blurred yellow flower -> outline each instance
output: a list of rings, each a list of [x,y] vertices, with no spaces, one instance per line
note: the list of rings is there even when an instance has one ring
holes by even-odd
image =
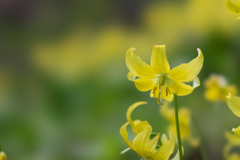
[[[174,150],[175,142],[174,138],[166,139],[168,138],[164,135],[163,135],[161,140],[162,144],[159,149],[156,149],[157,145],[160,135],[160,133],[159,133],[152,139],[150,139],[152,129],[151,125],[147,124],[144,129],[143,131],[139,132],[140,133],[136,135],[132,142],[128,139],[128,132],[126,128],[127,128],[128,122],[127,122],[121,127],[120,132],[120,133],[124,140],[127,145],[141,157],[146,158],[153,160],[168,160],[170,156],[173,152]]]
[[[240,0],[225,0],[225,3],[228,9],[232,12],[238,15],[240,15]],[[240,17],[236,18],[239,19]]]
[[[230,92],[232,94],[236,94],[237,92],[237,88],[233,85],[228,85],[226,80],[224,76],[220,75],[216,75],[212,74],[205,82],[205,87],[206,89],[205,94],[205,98],[210,101],[216,101],[221,100],[225,101],[226,97],[226,95]]]
[[[0,154],[0,160],[7,160],[7,157],[5,153],[1,151]]]
[[[135,49],[133,48],[128,49],[126,56],[126,64],[129,70],[128,79],[134,82],[137,89],[141,91],[146,91],[151,90],[150,96],[158,98],[158,102],[162,103],[162,99],[165,99],[171,101],[173,97],[172,93],[182,96],[187,95],[191,93],[195,87],[199,86],[199,80],[197,77],[203,65],[204,58],[202,53],[200,49],[197,49],[198,53],[197,57],[188,63],[182,64],[170,70],[170,67],[166,56],[165,45],[155,45],[152,51],[151,62],[151,66],[146,63],[138,56],[133,53]],[[187,85],[182,82],[190,82],[193,81],[193,86]]]
[[[224,147],[223,154],[224,154],[224,158],[227,160],[239,160],[240,158],[240,154],[236,153],[237,152],[232,152],[235,146],[236,147],[240,147],[240,139],[238,138],[234,135],[228,132],[225,134],[226,140],[227,138],[227,143]]]
[[[195,147],[199,145],[199,140],[198,138],[194,138],[192,134],[191,127],[191,113],[187,108],[183,107],[181,107],[181,109],[179,111],[179,123],[181,134],[182,141],[183,140],[187,140],[193,145],[191,146],[195,146]],[[174,137],[177,138],[176,125],[175,116],[175,112],[173,108],[169,108],[168,104],[166,103],[165,105],[160,108],[160,111],[163,116],[170,122],[170,127],[169,125],[168,131],[171,132]]]

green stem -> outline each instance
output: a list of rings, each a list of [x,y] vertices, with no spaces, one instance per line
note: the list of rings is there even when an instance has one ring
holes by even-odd
[[[201,155],[203,160],[207,160],[207,156],[203,145],[203,140],[200,130],[199,124],[198,124],[196,119],[194,116],[192,117],[194,125],[196,129],[198,136],[200,140],[200,147]]]
[[[182,146],[180,132],[179,122],[178,113],[178,103],[177,96],[178,95],[174,94],[174,98],[175,108],[175,112],[176,126],[177,136],[178,142],[178,146],[179,152],[180,160],[183,160]]]

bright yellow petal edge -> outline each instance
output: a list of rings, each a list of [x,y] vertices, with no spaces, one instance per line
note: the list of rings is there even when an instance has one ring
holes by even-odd
[[[184,82],[189,82],[194,80],[200,72],[203,66],[204,58],[202,51],[198,48],[197,47],[198,56],[192,60],[188,63],[184,63],[170,70],[169,74],[171,78],[175,80],[175,81]]]
[[[233,113],[234,114],[238,117],[240,117],[240,97],[235,96],[230,93],[229,93],[227,97],[226,95],[226,101],[229,108]]]
[[[128,108],[126,116],[129,123],[132,128],[133,132],[134,130],[135,135],[136,135],[140,132],[144,130],[145,126],[149,123],[146,121],[142,121],[138,120],[132,121],[131,116],[132,113],[134,109],[135,109],[139,106],[145,104],[147,104],[147,102],[141,101],[142,102],[137,102],[133,104]]]
[[[0,160],[7,160],[7,157],[5,153],[1,151],[0,154]]]

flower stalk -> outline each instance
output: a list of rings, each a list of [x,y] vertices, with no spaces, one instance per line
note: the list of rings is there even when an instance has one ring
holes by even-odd
[[[177,135],[178,142],[179,156],[180,160],[183,160],[182,145],[181,140],[180,129],[179,125],[178,110],[178,103],[177,96],[178,95],[174,94],[174,98],[175,110],[176,127]]]

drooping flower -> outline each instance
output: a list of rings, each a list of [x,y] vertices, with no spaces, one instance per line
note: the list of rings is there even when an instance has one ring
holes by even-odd
[[[123,138],[123,139],[127,145],[141,157],[146,158],[153,160],[168,160],[170,156],[173,152],[174,150],[175,142],[174,138],[167,139],[163,134],[162,139],[162,144],[159,149],[156,149],[158,141],[160,137],[160,134],[158,134],[152,139],[150,139],[152,129],[151,125],[147,124],[144,129],[143,131],[139,132],[140,133],[136,135],[132,142],[128,139],[128,133],[127,128],[128,122],[127,122],[121,127],[120,132],[120,133]]]
[[[224,147],[223,152],[224,158],[227,160],[239,160],[240,158],[240,154],[236,152],[234,152],[234,148],[236,147],[240,147],[240,139],[234,135],[228,132],[225,134],[226,140],[227,138],[227,143]]]
[[[7,158],[6,154],[2,151],[0,153],[0,160],[7,160]]]
[[[195,147],[199,145],[199,140],[198,138],[194,138],[191,129],[191,120],[192,116],[190,111],[186,108],[185,107],[181,107],[178,113],[179,115],[179,123],[181,134],[181,139],[183,140],[187,140]],[[160,108],[160,111],[163,116],[170,122],[170,124],[168,128],[168,131],[172,133],[173,137],[177,138],[176,126],[175,113],[174,109],[169,107],[167,103],[165,105]]]
[[[240,15],[240,0],[225,0],[225,3],[227,7],[231,12],[235,14]],[[239,19],[240,17],[236,18]]]
[[[235,95],[237,93],[237,89],[235,85],[229,85],[227,82],[227,81],[224,76],[220,75],[218,75],[212,74],[205,82],[205,89],[206,87],[205,95],[204,95],[207,100],[212,101],[218,101],[220,100],[225,101],[226,99],[227,94],[230,93]]]
[[[202,53],[200,49],[197,49],[198,53],[197,57],[188,63],[182,64],[170,70],[170,67],[166,56],[165,45],[154,45],[152,52],[151,61],[151,65],[149,65],[143,61],[140,57],[134,54],[134,48],[127,49],[126,58],[126,65],[129,70],[128,77],[129,80],[133,81],[136,87],[140,91],[146,91],[151,90],[150,96],[153,97],[158,98],[158,102],[160,102],[164,99],[171,101],[173,97],[172,92],[180,96],[188,95],[193,91],[195,87],[199,86],[199,80],[197,77],[203,65],[204,58]],[[193,86],[188,85],[182,82],[193,82]]]
[[[230,93],[229,94],[226,98],[226,101],[229,108],[233,113],[234,114],[238,117],[240,117],[240,97],[235,96]],[[235,136],[239,138],[240,140],[240,126],[236,127],[238,128],[234,128],[233,127],[232,132],[234,132]]]
[[[132,121],[131,116],[132,111],[142,104],[146,104],[146,102],[136,102],[128,108],[126,116],[128,121],[121,127],[120,132],[121,135],[124,141],[130,149],[134,151],[140,156],[144,158],[146,158],[150,160],[168,160],[171,154],[173,153],[175,145],[175,138],[174,138],[170,136],[169,140],[165,134],[162,135],[161,140],[161,144],[158,144],[160,136],[160,133],[156,134],[156,136],[151,139],[152,135],[152,126],[146,121],[136,120]],[[132,129],[135,134],[135,138],[131,142],[130,139],[129,141],[127,127],[129,123]],[[179,155],[177,154],[176,154],[173,160],[177,160]],[[125,151],[121,152],[124,153]]]

